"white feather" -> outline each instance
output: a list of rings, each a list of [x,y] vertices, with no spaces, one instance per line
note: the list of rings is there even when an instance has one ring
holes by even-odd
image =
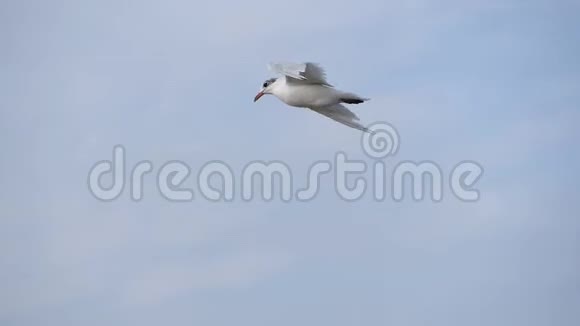
[[[333,87],[327,82],[325,70],[317,64],[309,62],[304,63],[270,63],[268,66],[272,72],[285,76],[288,82],[314,84],[318,84]]]
[[[340,104],[335,104],[335,105],[323,107],[314,107],[310,109],[316,112],[332,119],[347,126],[366,132],[372,133],[372,131],[357,121],[359,121],[359,118],[353,112],[349,110],[344,106]]]

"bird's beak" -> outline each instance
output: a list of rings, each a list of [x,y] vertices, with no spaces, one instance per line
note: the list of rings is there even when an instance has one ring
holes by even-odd
[[[255,97],[254,100],[255,103],[258,100],[265,94],[263,90],[259,92],[258,93]]]

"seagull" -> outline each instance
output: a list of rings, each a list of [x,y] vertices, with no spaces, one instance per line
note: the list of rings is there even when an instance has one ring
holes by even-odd
[[[366,132],[373,132],[359,122],[359,117],[342,104],[359,104],[369,100],[353,93],[340,91],[327,82],[325,70],[317,64],[309,62],[304,63],[270,63],[268,66],[269,70],[282,76],[278,78],[272,78],[267,80],[263,83],[262,87],[254,99],[254,102],[258,101],[263,95],[270,94],[275,96],[280,100],[290,106],[303,108],[307,108],[345,125]]]

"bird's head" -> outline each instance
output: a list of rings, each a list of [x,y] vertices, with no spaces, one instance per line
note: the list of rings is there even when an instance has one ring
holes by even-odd
[[[276,79],[274,78],[272,78],[267,80],[263,83],[262,87],[256,96],[255,95],[254,102],[255,102],[263,96],[263,95],[268,94],[272,94],[272,91],[273,85],[276,81]]]

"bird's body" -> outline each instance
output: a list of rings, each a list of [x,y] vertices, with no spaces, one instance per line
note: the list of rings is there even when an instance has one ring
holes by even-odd
[[[274,79],[270,79],[265,82],[262,89],[254,99],[256,101],[265,94],[271,94],[275,96],[283,102],[290,106],[308,108],[314,111],[346,125],[366,132],[370,131],[358,122],[359,118],[341,103],[352,104],[358,104],[368,100],[355,94],[341,91],[336,89],[326,81],[324,70],[316,64],[310,63],[302,64],[271,64],[270,69],[284,76]]]
[[[287,83],[285,76],[277,79],[273,85],[272,94],[285,103],[290,106],[306,108],[327,106],[336,104],[340,102],[339,95],[335,89],[327,86],[314,84]]]

